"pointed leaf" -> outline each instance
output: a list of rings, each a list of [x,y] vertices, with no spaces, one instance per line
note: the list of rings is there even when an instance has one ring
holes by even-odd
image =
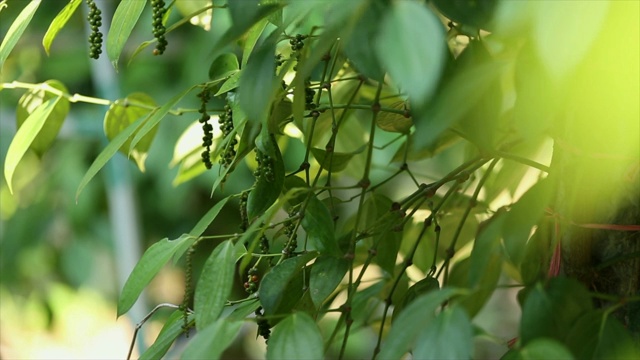
[[[60,97],[50,99],[38,106],[24,122],[17,132],[9,146],[6,157],[4,167],[5,178],[10,192],[13,193],[12,184],[12,179],[15,171],[22,158],[37,136],[43,127],[47,119],[54,110],[60,98]]]
[[[34,0],[27,4],[11,25],[0,45],[0,71],[3,67],[6,59],[24,32],[26,28],[32,19],[42,0]]]
[[[266,358],[276,360],[319,359],[324,358],[324,350],[323,339],[320,330],[314,320],[308,314],[301,312],[297,312],[292,314],[279,323],[278,327],[275,327],[268,344]]]
[[[43,38],[43,46],[48,56],[49,54],[51,45],[53,41],[58,33],[66,24],[69,19],[74,13],[79,5],[81,4],[82,0],[70,0],[70,2],[59,12],[51,23],[48,29]]]
[[[431,321],[427,321],[426,326],[418,338],[417,344],[413,352],[413,356],[417,359],[432,359],[436,360],[443,359],[471,359],[473,354],[473,330],[469,317],[463,309],[457,306],[447,308]]]
[[[235,54],[231,53],[225,53],[217,57],[212,63],[209,69],[209,79],[214,80],[221,79],[227,77],[237,71],[238,71],[239,67],[238,60]]]
[[[265,123],[270,111],[272,95],[276,87],[275,64],[275,42],[268,39],[262,45],[253,52],[240,76],[238,95],[240,106],[247,115],[250,122],[257,123]]]
[[[198,331],[195,337],[191,339],[182,354],[180,358],[184,360],[189,359],[220,359],[223,353],[233,342],[240,332],[243,322],[241,321],[231,321],[224,318],[220,318],[203,329]]]
[[[243,48],[242,61],[242,69],[246,66],[247,62],[251,55],[257,42],[264,30],[268,22],[267,19],[262,19],[254,25],[251,28],[247,33]]]
[[[259,295],[261,303],[266,315],[272,315],[286,313],[290,311],[303,295],[302,289],[306,286],[302,281],[302,269],[306,263],[318,255],[314,251],[306,254],[292,258],[286,259],[266,274],[260,283],[259,290]]]
[[[140,360],[148,360],[161,359],[167,352],[178,337],[184,333],[184,328],[183,330],[184,323],[183,319],[184,313],[178,310],[173,313],[167,320],[157,337],[151,346],[140,356]],[[194,318],[193,314],[189,314],[187,322],[191,323]]]
[[[328,209],[316,196],[312,195],[309,199],[301,222],[302,226],[307,233],[310,245],[322,254],[340,257],[341,253],[336,240],[333,220]]]
[[[440,286],[438,281],[436,278],[429,276],[419,281],[410,287],[405,294],[401,302],[394,307],[393,318],[394,320],[401,314],[403,309],[405,308],[418,297],[429,292],[439,290]]]
[[[122,0],[119,4],[115,11],[109,31],[107,35],[106,44],[106,50],[108,57],[116,70],[118,61],[125,44],[145,7],[147,0]]]
[[[218,319],[231,292],[234,278],[234,272],[235,254],[234,245],[230,239],[221,243],[216,247],[203,266],[202,272],[198,281],[194,297],[194,309],[196,321],[196,329],[201,330]]]
[[[215,96],[218,96],[225,93],[235,89],[238,87],[240,78],[242,73],[242,71],[238,71],[234,73],[221,85],[221,86],[219,90],[216,92]]]
[[[309,288],[311,298],[316,308],[319,308],[322,304],[337,287],[339,285],[349,268],[349,264],[347,260],[342,258],[337,258],[329,256],[320,256],[314,263],[311,271]]]
[[[142,291],[168,261],[178,248],[184,245],[184,243],[192,244],[196,238],[188,237],[182,237],[172,241],[167,238],[162,239],[147,249],[139,261],[136,265],[126,281],[119,298],[117,308],[117,315],[118,317],[126,313],[134,304]]]
[[[347,168],[349,162],[353,157],[357,153],[349,153],[333,152],[329,154],[323,149],[315,148],[311,148],[311,152],[316,160],[321,166],[324,170],[330,170],[333,172],[339,172]]]

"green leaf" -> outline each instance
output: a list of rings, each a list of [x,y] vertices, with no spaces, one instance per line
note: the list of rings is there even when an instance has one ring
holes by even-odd
[[[178,310],[173,313],[167,320],[162,329],[153,343],[141,356],[139,360],[148,360],[161,359],[167,352],[176,339],[184,332],[183,312]],[[190,324],[194,318],[193,314],[189,314],[187,320]]]
[[[240,332],[243,322],[241,321],[231,321],[225,318],[221,318],[198,331],[195,337],[189,341],[187,346],[179,358],[184,360],[189,359],[220,359],[223,353],[233,342]]]
[[[24,122],[17,132],[8,148],[4,166],[5,178],[10,192],[13,193],[12,183],[12,179],[16,169],[22,158],[37,136],[43,127],[47,119],[53,112],[60,98],[60,97],[50,99],[38,106]]]
[[[213,10],[212,8],[205,11],[201,11],[205,8],[212,5],[212,0],[176,0],[175,3],[176,9],[184,16],[191,16],[189,22],[193,25],[199,26],[208,31],[211,26],[211,22],[213,15]],[[197,13],[197,15],[193,16],[194,13]]]
[[[214,250],[205,263],[196,287],[194,298],[194,309],[197,329],[201,330],[218,319],[231,292],[234,278],[235,251],[233,242],[230,239],[219,244]]]
[[[49,27],[43,38],[43,46],[48,56],[49,54],[51,45],[53,41],[58,33],[66,24],[69,19],[74,13],[79,5],[81,4],[82,0],[71,0],[56,16],[49,26]]]
[[[259,292],[260,301],[266,315],[272,315],[288,313],[293,308],[303,295],[303,288],[305,285],[303,281],[302,272],[303,267],[312,259],[317,256],[317,252],[310,252],[306,254],[287,259],[282,262],[265,275],[260,283]]]
[[[270,112],[272,96],[276,87],[275,66],[275,43],[268,38],[264,43],[253,52],[241,74],[239,82],[238,98],[240,106],[247,115],[250,122],[257,123],[265,123]]]
[[[345,259],[321,255],[314,263],[311,271],[309,288],[312,301],[318,309],[322,304],[337,287],[339,285],[349,268],[349,262]]]
[[[117,70],[118,61],[125,44],[138,20],[148,0],[122,0],[116,9],[112,19],[111,26],[107,35],[106,44],[106,52],[115,69]]]
[[[494,11],[498,2],[497,0],[485,0],[481,1],[467,0],[458,0],[454,1],[446,0],[434,0],[433,3],[447,18],[462,25],[470,25],[479,29],[487,29],[486,25],[488,24],[492,17]]]
[[[0,71],[3,67],[6,59],[24,32],[26,28],[32,19],[42,0],[33,0],[27,5],[25,7],[11,25],[0,45]]]
[[[243,48],[242,59],[242,69],[246,66],[247,62],[253,51],[256,44],[264,30],[268,22],[267,19],[262,19],[255,24],[251,28],[247,33]]]
[[[393,113],[391,112],[381,111],[376,118],[376,125],[380,128],[384,130],[389,132],[393,132],[405,134],[409,134],[410,130],[413,125],[413,121],[410,117],[408,118],[401,114]],[[400,110],[404,110],[408,108],[406,101],[401,101],[401,100],[385,106],[395,109]]]
[[[225,53],[217,57],[212,63],[209,69],[209,79],[214,80],[225,78],[234,73],[238,71],[239,67],[238,61],[236,55],[232,53]]]
[[[261,176],[257,179],[256,183],[247,200],[247,209],[248,217],[251,219],[264,213],[279,197],[284,181],[284,163],[279,149],[274,137],[269,135],[264,130],[261,136],[256,141],[256,145],[263,153],[267,154],[271,157],[273,164],[273,181],[269,181],[265,176]]]
[[[413,352],[414,359],[468,359],[472,358],[473,350],[473,329],[469,317],[463,309],[457,306],[445,308],[433,321],[427,321],[426,327],[418,337],[417,344]]]
[[[344,47],[344,51],[357,70],[364,75],[376,81],[382,79],[385,73],[376,54],[375,43],[377,37],[379,33],[379,26],[386,12],[388,12],[388,6],[380,1],[372,1],[358,20],[351,34],[348,38]]]
[[[444,288],[440,290],[427,293],[419,297],[409,304],[397,318],[382,345],[381,351],[377,357],[381,359],[399,359],[410,350],[415,347],[419,336],[426,327],[427,320],[434,318],[436,309],[444,302],[456,295],[463,294],[464,290],[452,288]]]
[[[44,125],[36,137],[29,147],[41,157],[53,143],[69,111],[70,107],[69,101],[63,97],[59,97],[51,92],[45,90],[45,86],[54,89],[58,90],[63,93],[68,92],[64,84],[56,80],[49,80],[43,83],[43,88],[28,91],[20,98],[16,113],[17,126],[21,127],[24,122],[28,117],[32,113],[44,102],[53,98],[58,98],[55,106],[52,112],[46,117]]]
[[[288,98],[284,97],[282,99],[274,103],[271,114],[268,119],[267,126],[269,132],[275,134],[282,135],[284,134],[283,130],[287,123],[291,121],[292,109],[292,102]]]
[[[172,107],[176,104],[193,89],[197,86],[192,86],[175,96],[161,107],[150,114],[148,118],[144,123],[131,142],[130,148],[136,148],[139,142],[143,140],[147,134],[151,132],[162,119],[168,114]]]
[[[109,108],[105,115],[104,122],[104,130],[105,134],[109,140],[113,140],[117,135],[137,120],[141,118],[148,118],[148,114],[152,111],[148,108],[156,108],[156,103],[149,95],[142,93],[133,93],[123,99],[116,100]],[[117,150],[126,155],[131,155],[141,172],[145,172],[145,162],[149,148],[157,131],[157,127],[154,127],[135,147],[131,148],[131,140],[127,139],[123,145]],[[138,104],[148,107],[146,108],[135,106]]]
[[[333,152],[329,154],[323,149],[317,148],[311,148],[311,152],[316,160],[321,166],[324,170],[329,170],[332,172],[339,172],[347,168],[349,162],[353,157],[353,156],[361,151],[350,153]]]
[[[513,205],[507,215],[502,227],[502,234],[506,250],[510,257],[510,259],[515,265],[519,266],[523,258],[526,243],[533,227],[537,224],[543,215],[552,195],[551,182],[549,179],[544,179],[534,185]]]
[[[551,359],[565,359],[569,360],[574,358],[573,356],[565,346],[557,341],[550,339],[540,338],[532,341],[521,349],[519,352],[519,359],[524,360]]]
[[[394,320],[401,314],[403,309],[405,308],[418,297],[422,295],[432,291],[436,291],[440,289],[439,281],[435,278],[430,276],[419,281],[410,287],[409,288],[402,299],[402,301],[394,307],[393,318]]]
[[[238,72],[233,73],[221,86],[214,96],[218,96],[225,93],[235,89],[238,87],[240,78],[242,73],[242,71],[238,71]]]
[[[118,317],[126,313],[134,304],[142,291],[161,269],[178,249],[186,243],[191,244],[195,241],[195,238],[189,237],[183,237],[172,241],[167,238],[161,240],[154,244],[146,250],[142,257],[136,265],[126,281],[118,301],[117,312]]]
[[[331,215],[327,207],[314,195],[309,197],[301,223],[307,234],[309,243],[313,248],[317,250],[322,254],[338,257],[342,256],[340,249],[339,249],[335,235],[334,223]]]
[[[381,26],[376,48],[378,58],[388,71],[392,78],[407,94],[414,105],[418,106],[426,103],[435,91],[444,64],[446,48],[445,39],[445,33],[442,22],[425,6],[416,2],[401,1],[393,3],[392,11],[388,13]]]
[[[306,200],[309,191],[309,187],[305,181],[301,178],[297,176],[289,176],[285,178],[282,193],[285,194],[296,189],[296,194],[291,196],[287,201],[290,206],[294,206],[299,204]]]
[[[308,314],[301,312],[297,312],[290,315],[282,321],[275,328],[268,342],[266,359],[282,360],[289,359],[295,360],[300,359],[324,359],[323,339],[320,330],[314,320]]]
[[[82,191],[90,181],[97,173],[122,146],[143,123],[147,119],[143,118],[140,118],[131,124],[121,132],[114,138],[109,143],[98,156],[87,171],[81,181],[76,192],[76,203],[79,197],[79,196]]]

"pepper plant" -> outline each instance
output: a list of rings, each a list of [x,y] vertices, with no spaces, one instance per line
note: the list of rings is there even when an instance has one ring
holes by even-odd
[[[53,142],[69,110],[76,101],[108,106],[103,123],[108,143],[78,185],[77,196],[118,150],[131,158],[142,171],[157,128],[170,116],[195,124],[202,135],[177,159],[181,183],[208,171],[217,174],[211,188],[211,209],[194,222],[194,229],[176,239],[161,239],[147,249],[124,285],[118,303],[118,316],[125,314],[165,263],[183,259],[186,273],[184,299],[142,358],[161,358],[179,337],[189,337],[181,358],[219,358],[247,325],[266,345],[266,358],[347,358],[354,334],[365,330],[374,334],[375,344],[358,358],[400,359],[409,352],[416,359],[472,358],[477,337],[508,344],[505,359],[552,358],[630,358],[638,354],[640,327],[640,192],[638,2],[409,1],[377,0],[325,1],[202,1],[122,0],[106,19],[93,0],[89,0],[90,57],[106,56],[117,69],[149,50],[159,63],[172,47],[172,31],[191,23],[205,26],[225,13],[231,24],[211,43],[202,43],[196,48],[207,56],[200,79],[163,104],[138,91],[120,99],[100,99],[77,94],[55,79],[40,83],[4,82],[2,90],[26,90],[16,108],[18,128],[5,160],[4,175],[10,190],[14,173],[27,150],[42,155]],[[516,295],[522,310],[518,332],[503,340],[477,325],[475,319],[493,294]],[[0,67],[26,29],[42,1],[0,2],[0,7],[23,7],[1,42]],[[54,39],[78,10],[81,0],[71,0],[52,20],[42,44],[55,57]],[[131,53],[123,51],[146,6],[153,8],[149,39]],[[238,232],[219,234],[208,227],[222,211],[237,211]],[[251,168],[254,184],[239,192],[229,192],[224,186],[247,174],[235,170]],[[200,270],[191,264],[205,242],[215,245]],[[187,97],[197,98],[201,106],[190,110],[177,107]],[[99,26],[112,18],[106,34],[99,33]],[[241,297],[233,289],[239,285],[246,290]]]

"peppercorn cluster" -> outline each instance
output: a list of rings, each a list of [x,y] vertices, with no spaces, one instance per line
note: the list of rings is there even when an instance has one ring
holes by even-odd
[[[317,106],[314,102],[314,97],[316,93],[315,90],[311,89],[310,86],[311,85],[309,80],[305,80],[305,106],[306,110],[314,110]]]
[[[199,110],[201,117],[198,121],[202,124],[203,134],[203,145],[202,145],[205,149],[201,154],[203,162],[207,169],[211,169],[212,163],[210,157],[211,147],[213,143],[213,126],[207,121],[211,118],[207,113],[207,104],[210,99],[211,95],[209,90],[206,86],[198,95],[201,101],[201,106]]]
[[[225,167],[229,167],[232,163],[236,155],[235,148],[238,142],[235,136],[228,138],[234,129],[233,118],[233,113],[231,108],[229,105],[225,105],[224,110],[219,116],[218,122],[224,138],[227,139],[224,145],[224,150],[219,161],[220,164]]]
[[[254,175],[257,179],[262,178],[269,182],[273,182],[274,180],[273,163],[273,159],[268,155],[257,149],[256,150],[256,160],[258,164],[257,168],[254,172]]]
[[[245,191],[241,193],[239,204],[240,220],[240,228],[243,232],[247,230],[249,226],[249,222],[247,210],[247,203],[248,199],[249,191]]]
[[[102,47],[103,35],[100,31],[99,28],[102,24],[101,10],[97,8],[97,6],[93,0],[87,0],[87,4],[89,8],[89,10],[87,18],[90,25],[92,31],[89,36],[89,41],[90,47],[89,52],[89,56],[94,59],[98,59],[100,54],[102,53]]]
[[[292,257],[290,256],[294,254],[297,247],[297,241],[296,224],[293,218],[297,215],[297,210],[298,209],[294,208],[290,210],[288,219],[284,222],[283,226],[283,230],[287,240],[286,241],[285,246],[282,251],[285,258]]]
[[[301,50],[304,46],[304,41],[307,37],[306,35],[298,34],[296,36],[291,38],[289,42],[293,51],[297,51]]]
[[[257,274],[258,270],[254,267],[253,267],[248,270],[248,275],[247,280],[244,284],[244,287],[246,291],[250,294],[252,294],[256,292],[258,288],[259,278]]]
[[[259,307],[255,312],[257,324],[258,326],[258,335],[263,337],[267,343],[270,336],[271,331],[270,330],[270,326],[268,322],[263,316],[263,314],[262,307]]]
[[[168,43],[165,37],[166,29],[163,22],[163,19],[166,12],[165,3],[163,0],[151,0],[152,8],[152,16],[153,34],[157,41],[156,47],[153,52],[154,55],[159,55],[163,54],[165,50]]]

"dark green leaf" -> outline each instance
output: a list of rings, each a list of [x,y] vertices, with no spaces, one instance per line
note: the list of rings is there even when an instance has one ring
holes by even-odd
[[[292,258],[286,259],[266,274],[260,283],[259,292],[260,301],[265,312],[265,315],[271,315],[289,313],[302,296],[305,285],[303,281],[302,272],[307,262],[318,255],[314,252],[309,253]]]
[[[139,360],[150,360],[161,359],[167,352],[176,339],[185,332],[183,328],[184,324],[182,320],[184,315],[182,311],[175,311],[167,320],[162,329],[153,343],[141,356]],[[192,322],[194,317],[191,313],[188,317],[188,322]]]
[[[636,336],[635,340],[631,335],[629,329],[625,328],[620,322],[610,315],[605,320],[604,327],[600,329],[600,336],[596,350],[593,359],[618,359],[620,360],[638,358],[640,354],[640,345]]]
[[[275,327],[268,344],[266,358],[275,360],[296,359],[320,359],[324,358],[324,350],[323,339],[319,329],[315,322],[310,316],[303,312],[297,312],[290,315],[282,321]]]
[[[322,254],[340,257],[341,253],[336,240],[333,220],[328,209],[317,197],[312,195],[307,202],[301,223],[302,226],[307,233],[309,242],[311,246]]]
[[[50,24],[48,29],[43,38],[43,46],[48,56],[49,54],[51,45],[56,36],[60,30],[64,27],[71,16],[73,15],[77,8],[82,2],[81,0],[71,0],[56,16]]]
[[[444,64],[446,48],[444,27],[440,20],[425,5],[412,1],[393,2],[392,10],[388,13],[381,26],[376,48],[377,57],[386,68],[394,81],[405,91],[414,105],[419,106],[427,102],[436,88]]]
[[[272,170],[274,175],[272,182],[264,176],[260,176],[257,180],[247,200],[247,212],[250,219],[262,214],[279,198],[284,181],[284,163],[279,149],[274,137],[269,135],[264,130],[262,134],[256,141],[256,145],[260,151],[271,156],[273,168]]]
[[[318,309],[322,304],[337,287],[339,285],[349,268],[349,264],[347,260],[342,258],[337,258],[323,255],[316,259],[314,263],[311,271],[309,288],[312,301]]]
[[[532,227],[538,223],[540,219],[544,214],[545,209],[551,199],[551,180],[544,179],[532,186],[511,208],[507,214],[502,229],[502,234],[507,252],[510,256],[510,260],[516,265],[520,265],[527,240],[531,232]]]
[[[472,358],[473,348],[473,329],[469,318],[464,310],[457,306],[448,307],[439,314],[435,319],[428,321],[425,328],[419,336],[413,352],[414,359],[468,359]]]
[[[118,5],[113,16],[110,29],[107,35],[106,44],[106,51],[109,59],[117,70],[117,63],[125,44],[128,39],[146,4],[147,0],[122,0]]]
[[[349,153],[333,152],[329,154],[323,149],[315,148],[311,148],[311,152],[318,163],[320,164],[323,169],[328,170],[332,172],[339,172],[343,170],[348,166],[349,162],[357,152],[355,153]]]
[[[104,122],[104,130],[105,134],[109,140],[113,140],[119,133],[123,131],[130,125],[140,118],[146,118],[151,111],[150,108],[155,108],[155,102],[149,95],[142,93],[133,93],[123,99],[116,100],[109,108],[105,115]],[[123,145],[117,150],[126,155],[131,155],[135,161],[140,171],[145,172],[145,162],[149,148],[157,130],[156,126],[133,148],[131,148],[131,140],[127,139]],[[138,104],[146,107],[136,106]],[[136,105],[131,105],[132,102]]]
[[[464,290],[452,288],[444,288],[438,291],[433,291],[420,296],[407,306],[403,311],[395,320],[394,324],[388,334],[386,339],[382,345],[381,351],[378,356],[381,359],[400,359],[410,350],[416,346],[419,334],[426,328],[427,322],[435,317],[435,311],[444,302],[456,295],[462,294]]]
[[[237,305],[235,309],[224,319],[230,321],[239,321],[243,320],[249,316],[249,315],[254,314],[257,309],[261,306],[259,301],[257,297],[250,301],[245,301]]]
[[[117,310],[117,315],[120,316],[126,313],[134,304],[142,291],[168,261],[178,248],[186,243],[191,244],[195,241],[195,238],[189,237],[183,237],[172,241],[166,238],[154,244],[146,250],[142,257],[136,265],[126,281],[118,301]]]
[[[372,1],[358,20],[351,34],[348,38],[344,47],[344,51],[349,59],[362,74],[376,81],[382,79],[385,73],[375,52],[376,39],[378,35],[380,23],[388,10],[386,4],[380,1]]]
[[[418,297],[431,291],[439,290],[440,288],[439,282],[436,278],[429,276],[419,281],[410,287],[409,288],[402,299],[394,308],[393,319],[396,319],[402,311],[408,305]]]
[[[231,292],[234,278],[235,267],[234,265],[236,260],[235,255],[234,244],[230,239],[219,244],[210,255],[204,265],[196,287],[194,298],[194,309],[197,329],[201,330],[218,319]]]
[[[198,331],[195,337],[190,341],[180,357],[182,359],[220,359],[223,353],[233,342],[240,332],[243,322],[241,321],[230,321],[229,319],[221,318],[202,329]]]
[[[474,0],[434,0],[433,3],[448,19],[460,24],[473,26],[479,29],[487,29],[486,26],[492,18],[493,12],[496,7],[498,0],[484,0],[480,1]]]
[[[565,346],[557,341],[550,339],[540,338],[532,341],[521,349],[519,352],[519,359],[524,360],[551,359],[565,359],[569,360],[574,358],[573,356]]]
[[[27,4],[14,21],[9,28],[0,45],[0,69],[3,69],[5,61],[24,32],[26,28],[32,19],[42,0],[34,0]]]
[[[267,126],[270,133],[281,135],[283,134],[283,130],[286,124],[291,121],[292,109],[292,102],[288,98],[284,97],[279,101],[277,101],[274,105],[271,113],[268,120]]]
[[[305,181],[301,178],[297,176],[287,176],[284,181],[282,193],[284,194],[294,189],[300,190],[299,192],[291,197],[287,202],[290,206],[294,206],[299,204],[303,202],[307,197],[307,192],[309,188]]]
[[[273,93],[276,88],[275,63],[275,42],[268,39],[253,52],[241,74],[239,82],[238,98],[240,106],[247,115],[250,122],[257,123],[265,123],[269,115]]]
[[[238,71],[239,67],[238,61],[236,55],[232,53],[225,53],[217,57],[212,63],[209,69],[209,79],[214,80],[221,79],[233,74]]]
[[[10,192],[13,193],[12,184],[12,179],[15,171],[22,158],[43,127],[47,119],[53,112],[60,98],[60,97],[49,99],[37,107],[29,116],[18,130],[7,150],[7,155],[5,159],[4,169],[5,177]]]
[[[45,118],[45,122],[42,128],[29,147],[41,156],[47,151],[54,141],[69,111],[70,107],[69,101],[66,98],[60,97],[42,88],[37,90],[31,90],[26,93],[20,98],[16,113],[17,127],[21,127],[25,120],[32,113],[44,102],[53,98],[58,98],[57,102],[52,112]],[[68,92],[64,84],[56,80],[48,80],[43,85],[64,93]]]

